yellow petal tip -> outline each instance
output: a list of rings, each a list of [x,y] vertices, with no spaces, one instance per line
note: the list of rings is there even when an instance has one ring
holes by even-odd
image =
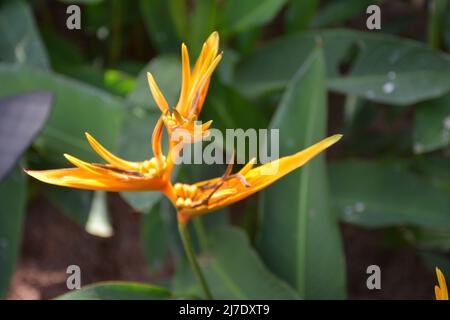
[[[336,134],[332,136],[331,136],[327,138],[326,138],[324,142],[326,143],[327,147],[327,148],[339,141],[343,136],[342,134]]]

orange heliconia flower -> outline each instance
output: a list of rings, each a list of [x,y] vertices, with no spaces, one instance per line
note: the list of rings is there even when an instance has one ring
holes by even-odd
[[[192,217],[212,211],[246,198],[271,184],[290,172],[303,165],[315,156],[338,141],[342,135],[335,135],[325,139],[304,150],[297,153],[254,168],[255,160],[251,161],[238,172],[233,174],[231,164],[222,177],[191,184],[172,183],[170,178],[175,162],[185,142],[180,142],[173,138],[179,129],[186,131],[193,136],[191,143],[204,138],[212,121],[201,124],[196,123],[203,106],[212,74],[223,54],[218,53],[219,35],[215,32],[208,37],[193,69],[191,70],[187,47],[182,44],[182,82],[180,96],[176,105],[170,112],[170,107],[152,75],[148,73],[149,87],[156,102],[162,113],[153,131],[152,140],[153,158],[142,162],[133,162],[122,159],[111,153],[90,135],[86,133],[88,141],[92,147],[107,163],[88,163],[68,154],[63,156],[76,167],[75,168],[37,171],[26,170],[27,173],[37,179],[47,183],[61,186],[85,189],[112,191],[159,191],[164,193],[177,208],[179,221],[185,223]],[[167,156],[162,154],[161,142],[164,125],[169,136],[169,148]]]

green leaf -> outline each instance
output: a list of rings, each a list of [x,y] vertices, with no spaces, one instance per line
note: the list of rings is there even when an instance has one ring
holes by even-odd
[[[221,130],[224,135],[226,129],[235,128],[240,128],[245,129],[252,128],[256,129],[261,128],[266,128],[268,123],[268,119],[265,119],[260,109],[250,101],[233,88],[221,84],[217,81],[212,84],[202,112],[201,117],[204,121],[213,120],[213,127]]]
[[[155,300],[168,299],[172,296],[167,289],[147,284],[130,282],[120,282],[102,282],[87,286],[80,289],[72,291],[56,298],[59,300]]]
[[[159,51],[164,52],[172,52],[177,50],[178,46],[178,40],[174,22],[172,21],[168,5],[168,1],[164,0],[154,0],[150,1],[146,0],[140,0],[139,2],[140,12],[150,38]]]
[[[30,8],[26,2],[19,0],[14,1],[8,1],[0,6],[0,33],[2,36],[0,39],[0,61],[30,65],[41,68],[46,69],[50,67],[48,58]]]
[[[22,225],[25,211],[26,201],[26,191],[27,181],[23,172],[19,166],[16,169],[12,170],[6,178],[0,182],[0,269],[0,298],[6,295],[15,266],[19,251],[22,231]]]
[[[123,100],[92,87],[53,73],[16,65],[0,64],[0,81],[2,85],[0,89],[0,96],[10,95],[32,90],[42,89],[51,91],[54,95],[54,104],[49,118],[46,125],[35,142],[36,146],[42,154],[54,160],[62,160],[62,153],[68,153],[88,161],[98,161],[99,158],[90,147],[84,136],[84,132],[89,132],[95,137],[107,148],[113,152],[117,150],[117,140],[124,110],[123,105]]]
[[[333,26],[344,23],[345,21],[358,15],[364,16],[364,14],[368,6],[377,2],[381,2],[382,1],[364,0],[336,0],[330,2],[319,11],[312,22],[312,26],[315,28],[321,28]]]
[[[287,28],[289,32],[305,30],[309,29],[312,20],[314,16],[319,5],[319,0],[307,0],[299,1],[291,0],[287,11],[286,22]]]
[[[450,229],[435,229],[416,227],[407,227],[401,229],[403,237],[410,243],[421,249],[437,249],[443,251],[450,251]]]
[[[43,185],[44,187],[44,193],[49,200],[61,211],[81,226],[84,227],[88,219],[92,201],[93,196],[93,192],[88,190],[81,190],[65,188],[47,185]]]
[[[341,239],[337,222],[330,208],[328,197],[327,171],[324,153],[297,171],[292,173],[264,191],[261,201],[261,229],[258,241],[260,251],[264,260],[274,272],[298,290],[301,296],[307,299],[338,299],[345,298],[345,285],[346,281],[344,257]],[[280,140],[280,155],[288,155],[297,152],[323,139],[326,134],[327,112],[324,59],[322,49],[318,46],[311,54],[295,75],[285,92],[270,125],[270,129],[279,129]]]
[[[199,262],[204,273],[209,286],[215,299],[299,299],[297,293],[282,281],[278,279],[266,268],[257,254],[251,246],[245,234],[237,228],[229,227],[215,229],[208,233],[208,246],[205,253],[201,255]],[[201,291],[187,263],[179,266],[178,272],[174,281],[174,290],[177,296],[201,296]]]
[[[251,28],[261,26],[273,19],[275,16],[286,2],[286,0],[249,0],[245,1],[235,0],[229,0],[225,2],[223,17],[224,20],[223,25],[223,30],[225,34],[237,33],[249,30]]]
[[[325,32],[309,32],[280,37],[255,50],[239,62],[236,67],[235,81],[237,90],[250,97],[256,97],[274,91],[284,89],[288,83],[316,45],[316,38],[320,36],[322,42],[326,61],[328,76],[338,76],[338,64],[343,58],[355,40],[356,36],[352,31],[341,30]]]
[[[193,9],[188,36],[188,41],[191,54],[196,55],[200,52],[203,43],[216,27],[217,13],[217,2],[209,0],[197,0]]]
[[[140,225],[140,238],[145,257],[150,270],[153,272],[160,272],[164,266],[165,259],[166,259],[169,252],[170,241],[169,236],[169,232],[167,224],[164,220],[163,213],[164,204],[160,201],[151,208],[150,212],[142,216],[142,221]]]
[[[450,143],[450,93],[440,98],[424,102],[417,106],[415,115],[414,130],[414,151],[417,153],[427,152],[448,146]]]
[[[236,79],[237,89],[249,96],[254,97],[272,91],[283,89],[314,46],[315,39],[319,36],[323,43],[327,65],[328,88],[335,91],[360,97],[373,101],[397,105],[406,105],[441,96],[450,90],[450,57],[446,54],[437,52],[418,42],[384,34],[365,33],[354,31],[337,29],[332,31],[310,32],[282,37],[268,43],[241,61],[237,66]],[[345,62],[350,53],[356,54],[356,58],[348,74],[340,76],[338,71],[340,63]]]
[[[447,193],[435,187],[431,183],[403,170],[390,165],[384,165],[373,162],[365,161],[350,160],[337,163],[330,166],[330,179],[334,206],[343,221],[367,227],[380,227],[407,224],[431,228],[450,228],[450,215],[447,214],[450,207],[450,198]]]
[[[81,49],[78,45],[63,35],[58,32],[58,30],[52,29],[49,27],[45,28],[45,26],[42,31],[42,35],[44,44],[47,49],[49,57],[53,70],[59,72],[68,68],[78,68],[82,64],[83,60]]]
[[[129,94],[127,98],[129,102],[135,105],[152,109],[160,113],[159,109],[156,104],[151,94],[147,78],[147,72],[152,73],[159,87],[170,106],[173,106],[177,101],[180,90],[181,80],[181,65],[180,61],[176,56],[168,55],[163,55],[151,60],[142,70],[139,74],[136,85],[133,91]]]
[[[182,40],[188,30],[188,8],[187,4],[185,0],[168,0],[167,3],[170,16],[173,23],[173,27],[174,27],[178,37]]]

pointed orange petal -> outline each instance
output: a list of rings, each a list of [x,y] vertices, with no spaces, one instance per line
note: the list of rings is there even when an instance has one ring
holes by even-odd
[[[111,153],[105,148],[93,137],[88,133],[86,131],[85,135],[86,135],[87,139],[91,146],[104,160],[113,165],[119,168],[126,170],[138,170],[139,168],[139,164],[135,162],[133,162],[127,161],[118,157]]]
[[[440,300],[447,300],[449,299],[448,295],[448,291],[445,278],[443,274],[440,269],[436,267],[436,272],[438,280],[440,292]]]
[[[250,161],[241,171],[241,180],[237,177],[226,181],[217,191],[232,189],[236,189],[237,191],[220,200],[215,202],[209,200],[208,205],[200,206],[196,208],[187,208],[183,209],[184,214],[196,215],[209,212],[231,204],[249,196],[257,192],[278,180],[292,171],[300,167],[306,163],[321,152],[329,147],[341,139],[342,135],[335,135],[325,139],[314,145],[293,155],[284,157],[253,169],[252,168],[254,160]],[[207,185],[213,185],[221,180],[221,178],[215,178],[209,180],[200,182],[195,184],[199,190],[204,188],[204,198],[208,195],[210,191],[204,187]],[[250,185],[249,187],[244,184],[242,178]]]
[[[131,177],[134,179],[118,179],[115,177],[101,177],[98,175],[79,168],[70,168],[68,169],[61,169],[37,171],[25,170],[26,173],[39,180],[46,183],[60,186],[92,190],[100,190],[117,192],[122,191],[148,191],[159,190],[164,186],[164,181],[159,178],[146,178],[136,179],[136,177]]]
[[[182,84],[181,89],[180,96],[176,109],[178,109],[182,114],[186,114],[187,112],[187,103],[186,103],[190,88],[191,74],[189,57],[188,50],[185,44],[183,42],[182,47]]]
[[[199,115],[206,97],[207,92],[209,85],[210,79],[213,72],[222,58],[222,54],[220,54],[208,65],[205,64],[205,69],[201,71],[201,74],[192,81],[192,87],[189,94],[187,101],[188,111],[188,119],[194,115]]]
[[[164,115],[168,110],[169,106],[164,96],[160,90],[154,78],[151,73],[147,72],[147,77],[150,89],[154,99],[156,103]]]
[[[208,38],[206,42],[206,43],[210,46],[211,50],[215,51],[217,53],[219,45],[219,39],[220,41],[219,33],[216,31],[215,31],[211,33],[211,34]]]
[[[160,117],[154,129],[152,136],[152,149],[155,157],[159,160],[161,160],[163,156],[161,144],[162,135],[163,131],[163,125],[164,123],[162,118]]]
[[[439,287],[437,285],[434,287],[436,300],[443,300],[442,297],[442,295]]]
[[[113,178],[117,179],[124,180],[130,179],[131,176],[128,176],[125,172],[121,173],[101,166],[88,163],[81,160],[68,154],[64,154],[64,156],[67,160],[80,169],[92,174],[96,179],[108,179]],[[136,176],[132,176],[136,179]]]

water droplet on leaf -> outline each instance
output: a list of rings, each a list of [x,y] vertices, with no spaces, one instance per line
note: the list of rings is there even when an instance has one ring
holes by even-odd
[[[383,92],[387,94],[388,94],[392,93],[395,89],[395,84],[392,82],[388,82],[384,84],[383,88]]]

